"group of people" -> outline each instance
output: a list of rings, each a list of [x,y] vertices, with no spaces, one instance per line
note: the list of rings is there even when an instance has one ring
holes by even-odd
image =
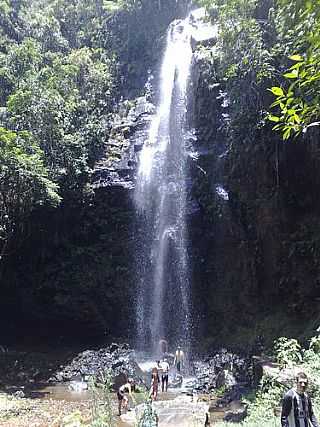
[[[161,363],[160,360],[157,360],[156,365],[152,370],[150,394],[149,394],[152,400],[157,400],[158,393],[160,382],[160,377],[161,379],[161,388],[162,392],[166,392],[168,387],[169,372],[170,366],[167,359],[165,358]]]
[[[161,391],[166,392],[168,388],[169,372],[170,366],[166,357],[164,357],[162,362],[159,360],[157,360],[156,365],[152,370],[151,387],[150,392],[150,396],[152,400],[157,400],[160,382],[161,377]],[[179,376],[184,365],[185,359],[184,353],[180,346],[178,346],[175,355],[173,365],[176,369]]]
[[[159,349],[163,356],[162,361],[158,360],[156,362],[156,366],[154,366],[151,372],[151,383],[149,396],[153,401],[157,400],[160,384],[162,392],[167,392],[168,388],[169,374],[170,366],[168,360],[165,356],[168,350],[167,343],[165,340],[159,340]],[[126,383],[120,386],[117,392],[118,402],[118,414],[120,417],[122,409],[126,411],[128,409],[129,397],[135,405],[135,399],[133,393],[135,386],[133,379],[129,379]],[[180,346],[178,346],[174,358],[173,364],[182,382],[182,377],[180,374],[185,362],[185,356],[183,351]]]
[[[282,404],[281,423],[281,427],[320,427],[315,416],[311,400],[309,396],[306,392],[308,385],[308,380],[307,375],[303,372],[299,372],[296,377],[296,383],[294,387],[287,392],[284,396]],[[157,400],[158,392],[161,374],[161,388],[162,392],[167,391],[168,385],[168,380],[170,365],[165,357],[161,363],[158,359],[156,366],[152,370],[152,374],[150,396],[151,400]],[[130,396],[135,405],[135,399],[133,394],[134,388],[134,381],[130,378],[127,383],[121,386],[117,392],[119,415],[121,415],[121,408],[127,410]],[[179,372],[182,366],[181,354],[178,353],[178,357],[175,357],[174,364]]]
[[[156,363],[156,366],[152,369],[152,373],[150,391],[149,396],[153,401],[157,400],[158,393],[160,382],[160,376],[161,378],[161,386],[162,392],[166,392],[168,387],[169,372],[170,366],[166,358],[161,363],[159,359]],[[135,399],[133,393],[135,386],[133,379],[129,379],[128,382],[120,386],[117,393],[118,403],[118,415],[121,416],[122,409],[126,411],[128,410],[129,396],[132,400],[133,404],[135,404]]]

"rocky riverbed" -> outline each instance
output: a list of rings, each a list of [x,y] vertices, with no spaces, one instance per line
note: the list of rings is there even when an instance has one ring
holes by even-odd
[[[142,403],[145,398],[143,391],[148,381],[149,373],[142,369],[137,362],[135,352],[126,344],[113,344],[101,348],[62,352],[46,351],[42,352],[2,351],[0,356],[0,426],[62,426],[89,425],[100,403],[104,405],[101,385],[106,379],[103,373],[108,372],[108,384],[111,380],[114,391],[130,376],[141,386],[137,401]],[[199,409],[202,404],[208,408],[212,424],[224,418],[231,421],[241,420],[245,415],[245,409],[239,401],[241,395],[247,391],[250,384],[249,374],[250,370],[249,361],[224,349],[200,360],[190,361],[182,388],[171,388],[171,393],[160,395],[162,414],[167,406],[175,409],[175,403],[164,403],[181,396],[183,401],[179,422],[186,405],[185,399],[190,399],[194,402],[200,402]],[[108,411],[114,416],[113,425],[124,427],[131,424],[121,424],[121,420],[116,417],[117,409],[117,401],[115,392],[108,393],[109,404]],[[92,382],[98,382],[98,393],[86,390],[92,387]],[[170,380],[174,382],[174,369]]]

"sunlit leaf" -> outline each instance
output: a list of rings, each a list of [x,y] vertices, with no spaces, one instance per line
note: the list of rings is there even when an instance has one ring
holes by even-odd
[[[270,89],[269,89],[274,95],[279,96],[284,96],[284,92],[282,88],[274,86],[275,87],[273,87]]]
[[[291,128],[287,128],[284,132],[283,134],[283,138],[284,140],[288,140],[290,137],[291,132]]]
[[[295,61],[303,61],[303,57],[301,55],[295,54],[297,55],[293,55],[288,58],[292,60]]]
[[[272,115],[271,114],[267,116],[267,119],[270,121],[275,122],[279,122],[280,120],[280,118],[278,116]]]
[[[293,115],[293,116],[296,122],[299,124],[301,123],[301,121],[300,117],[296,114]]]
[[[294,79],[298,77],[298,70],[294,70],[291,72],[286,73],[285,72],[284,77],[291,79]]]
[[[299,62],[295,64],[291,67],[288,69],[292,70],[302,68],[300,67],[304,64],[301,62]]]

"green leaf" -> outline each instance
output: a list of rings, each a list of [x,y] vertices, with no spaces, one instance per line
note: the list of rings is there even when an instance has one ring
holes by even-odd
[[[303,61],[303,57],[297,54],[293,55],[288,58],[291,59],[293,61]]]
[[[283,76],[290,79],[294,79],[298,77],[298,70],[292,70],[292,72],[285,73]]]
[[[267,89],[270,90],[274,95],[279,96],[284,96],[284,93],[282,88],[278,87],[274,87],[276,86],[272,87],[271,89]]]
[[[283,134],[283,140],[288,140],[290,137],[291,132],[291,128],[287,127]]]
[[[301,68],[301,66],[304,64],[300,62],[293,65],[293,66],[288,69],[293,70]]]
[[[300,124],[301,122],[301,121],[300,117],[296,114],[293,115],[295,116],[293,116],[296,122],[296,123]]]
[[[274,122],[279,122],[280,120],[281,119],[277,116],[269,114],[267,117],[268,120]]]

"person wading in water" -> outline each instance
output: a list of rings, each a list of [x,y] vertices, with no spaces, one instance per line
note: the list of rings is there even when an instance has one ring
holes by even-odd
[[[156,367],[152,369],[152,374],[151,383],[150,396],[153,401],[157,400],[159,384],[160,380],[159,377],[158,370]]]
[[[168,379],[169,371],[170,367],[168,362],[167,359],[164,359],[161,364],[162,371],[161,378],[162,392],[166,391],[167,393],[168,383]]]
[[[134,389],[135,385],[133,380],[129,379],[127,383],[122,385],[119,389],[117,393],[118,403],[118,415],[121,416],[121,411],[122,407],[125,411],[128,409],[129,398],[128,397],[130,396],[132,400],[133,404],[135,404],[135,400],[133,395],[132,392]]]

